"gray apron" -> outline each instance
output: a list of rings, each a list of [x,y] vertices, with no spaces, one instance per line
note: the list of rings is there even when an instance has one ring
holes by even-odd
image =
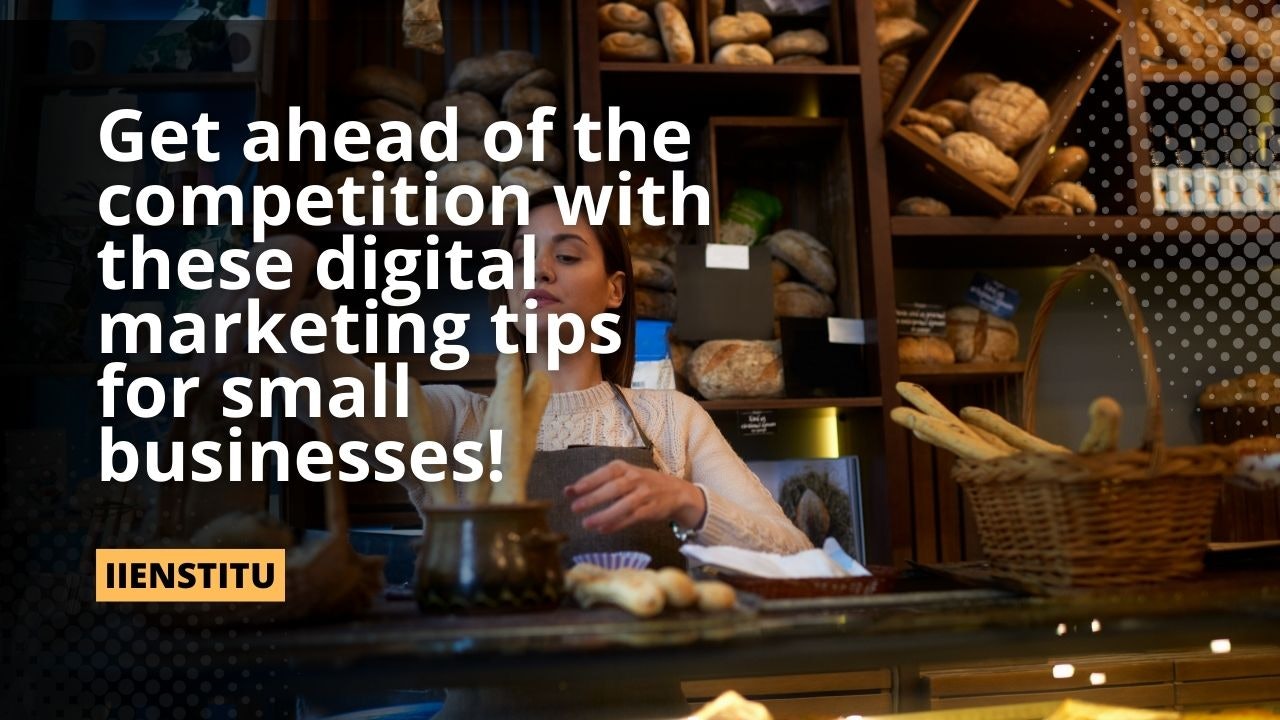
[[[582,521],[588,516],[575,514],[570,508],[571,500],[565,497],[562,489],[617,458],[639,467],[657,470],[652,442],[638,422],[632,407],[617,386],[609,383],[617,399],[625,407],[644,445],[638,447],[572,446],[562,450],[535,452],[528,480],[528,497],[532,500],[542,500],[551,502],[550,523],[552,530],[564,534],[569,539],[562,549],[562,558],[567,566],[572,564],[573,555],[595,552],[640,551],[653,557],[652,568],[670,566],[685,568],[685,563],[669,522],[638,524],[614,533],[604,534],[582,528]],[[604,509],[598,506],[593,512]]]

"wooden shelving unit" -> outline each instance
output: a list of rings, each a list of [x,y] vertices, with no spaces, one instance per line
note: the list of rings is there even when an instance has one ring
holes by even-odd
[[[84,75],[30,75],[26,80],[27,86],[47,91],[83,89],[168,90],[207,90],[247,88],[256,86],[261,80],[258,72],[165,72],[161,73],[127,73]]]
[[[703,408],[710,411],[792,409],[837,408],[881,408],[883,398],[877,397],[829,398],[749,398],[699,401]]]
[[[1142,65],[1142,79],[1144,83],[1205,83],[1209,84],[1226,83],[1238,84],[1255,83],[1270,85],[1275,79],[1277,72],[1271,67],[1231,66],[1225,69],[1218,67],[1195,68],[1175,65],[1162,66],[1145,62]]]
[[[905,380],[924,380],[936,382],[961,381],[997,376],[1020,375],[1025,372],[1025,362],[1008,362],[1006,363],[974,363],[903,365],[899,367],[900,377]]]

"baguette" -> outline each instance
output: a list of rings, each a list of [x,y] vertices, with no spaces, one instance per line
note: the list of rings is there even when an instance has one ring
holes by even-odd
[[[605,575],[580,582],[574,590],[574,597],[585,608],[601,603],[613,604],[638,617],[645,618],[659,614],[665,608],[665,595],[652,573],[636,570],[615,570]]]
[[[1113,398],[1104,396],[1094,400],[1089,407],[1091,425],[1080,446],[1080,454],[1091,454],[1115,451],[1118,445],[1120,427],[1122,418],[1122,408]]]
[[[526,382],[522,400],[520,432],[522,436],[519,448],[521,454],[517,459],[511,477],[504,477],[504,482],[514,485],[513,494],[516,502],[524,502],[527,498],[527,485],[529,472],[536,449],[541,420],[551,393],[551,383],[549,375],[544,371],[537,371],[530,374]]]
[[[491,493],[495,503],[519,502],[518,494],[524,491],[512,481],[518,459],[523,456],[521,447],[523,440],[521,422],[523,399],[523,364],[520,356],[513,354],[501,354],[497,362],[495,388],[488,402],[480,437],[482,443],[488,443],[491,431],[501,431],[503,447],[497,469],[502,473],[501,481],[494,483],[487,476],[472,484],[470,498],[476,505],[489,502]]]
[[[429,406],[418,382],[410,377],[412,387],[409,392],[410,404],[408,419],[411,441],[415,444],[436,439],[434,427]],[[453,482],[451,469],[446,467],[442,481],[425,483],[427,495],[433,505],[450,505],[457,502],[456,489]]]
[[[963,423],[966,428],[993,446],[1009,454],[1015,454],[1018,450],[995,435],[982,429],[967,423]]]
[[[1023,451],[1043,453],[1072,453],[1068,448],[1046,441],[1023,430],[990,411],[974,407],[966,407],[961,410],[960,417],[965,421],[977,427],[992,433],[1017,449]]]
[[[894,387],[901,397],[925,414],[953,425],[962,432],[976,439],[993,444],[954,414],[939,401],[926,389],[918,384],[906,382],[898,382]]]
[[[906,407],[899,407],[891,411],[891,419],[896,423],[912,430],[919,439],[950,451],[963,458],[980,461],[995,459],[1009,454],[964,431],[955,423],[951,423]]]

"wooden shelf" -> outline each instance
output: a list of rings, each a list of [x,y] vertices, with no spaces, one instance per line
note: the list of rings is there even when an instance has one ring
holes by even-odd
[[[643,62],[601,62],[600,69],[603,74],[655,74],[659,75],[693,77],[700,81],[729,76],[745,76],[763,78],[786,77],[857,77],[862,73],[859,65],[794,65],[752,66],[744,65],[649,63]]]
[[[1073,217],[1039,216],[1015,216],[993,217],[977,216],[931,217],[896,216],[891,219],[894,237],[1069,237],[1080,236],[1100,238],[1105,236],[1134,234],[1142,236],[1188,232],[1230,232],[1236,230],[1255,232],[1263,229],[1280,230],[1280,215],[1208,216],[1183,216],[1169,215],[1148,217],[1100,215]]]
[[[1239,85],[1254,83],[1269,85],[1274,81],[1276,73],[1270,67],[1250,68],[1239,66],[1232,66],[1224,70],[1215,67],[1198,69],[1182,66],[1163,66],[1144,62],[1142,69],[1143,83],[1162,84],[1176,83],[1187,84],[1204,83],[1211,84],[1224,82]]]
[[[711,400],[699,401],[703,408],[709,411],[748,410],[805,409],[824,408],[877,408],[882,406],[882,399],[878,397],[855,397],[853,398],[754,398]]]
[[[903,380],[941,381],[959,381],[996,376],[1021,375],[1025,370],[1025,362],[1009,362],[1007,363],[973,363],[900,365],[899,373]]]
[[[65,74],[29,76],[26,82],[28,86],[51,91],[74,89],[109,89],[113,88],[136,89],[164,89],[177,90],[200,89],[230,89],[255,87],[259,81],[259,74],[255,72],[167,72],[163,73],[133,73],[82,75]]]
[[[600,64],[600,82],[604,106],[622,106],[625,117],[648,117],[665,120],[714,115],[761,115],[764,107],[772,115],[839,115],[838,106],[856,94],[862,68],[852,65],[803,66],[739,66],[706,64],[632,63],[607,62]],[[681,98],[676,105],[669,104],[673,98]]]

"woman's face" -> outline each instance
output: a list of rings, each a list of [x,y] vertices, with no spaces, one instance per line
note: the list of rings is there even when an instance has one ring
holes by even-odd
[[[539,334],[545,334],[549,314],[578,315],[589,330],[592,317],[619,308],[625,295],[625,274],[620,271],[607,273],[603,249],[592,227],[584,221],[568,226],[562,221],[557,205],[544,205],[531,210],[528,225],[519,228],[512,249],[517,272],[516,287],[508,292],[508,307],[513,313],[536,316]],[[531,291],[523,288],[524,262],[534,262],[536,286]],[[534,236],[534,249],[526,248],[525,237],[528,233]],[[523,318],[518,327],[522,333],[528,320]],[[531,300],[537,304],[531,310],[527,304]]]

